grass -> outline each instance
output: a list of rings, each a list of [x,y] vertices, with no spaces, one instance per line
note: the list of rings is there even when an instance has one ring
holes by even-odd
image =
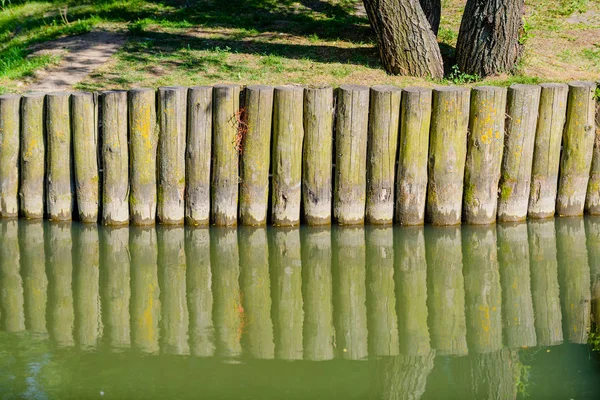
[[[454,67],[453,57],[465,0],[443,0],[441,25],[438,39],[447,64],[448,77],[442,81],[389,76],[383,71],[368,22],[363,13],[357,12],[361,0],[189,0],[191,7],[187,8],[185,0],[131,0],[11,1],[0,5],[0,92],[25,90],[34,79],[37,71],[48,68],[60,61],[57,56],[39,55],[33,50],[56,38],[100,29],[124,32],[128,35],[127,43],[110,61],[77,85],[76,89],[89,90],[125,88],[143,86],[212,84],[219,82],[282,84],[287,83],[339,85],[343,83],[413,85],[459,84],[463,85],[529,83],[591,79],[598,79],[600,73],[600,0],[526,0],[526,23],[522,41],[525,47],[525,55],[515,75],[505,75],[483,79],[463,74]]]

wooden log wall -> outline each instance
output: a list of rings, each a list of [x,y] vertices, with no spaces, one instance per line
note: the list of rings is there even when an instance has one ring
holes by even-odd
[[[344,224],[348,225],[423,225],[491,224],[495,222],[600,213],[600,112],[593,82],[573,82],[569,84],[513,85],[507,89],[498,87],[442,87],[431,89],[409,87],[344,85],[335,90],[330,87],[216,85],[200,87],[167,87],[96,93],[38,93],[0,96],[0,218],[48,219],[56,221],[78,219],[85,223],[152,225],[156,223],[171,225],[261,226],[268,224],[279,226]]]

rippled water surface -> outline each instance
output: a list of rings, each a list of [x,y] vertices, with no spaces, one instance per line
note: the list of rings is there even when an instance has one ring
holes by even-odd
[[[600,353],[592,351],[598,339],[593,325],[596,297],[600,297],[600,219],[576,218],[487,227],[421,228],[338,228],[260,229],[118,228],[19,221],[0,221],[0,399],[135,398],[287,399],[600,399]]]

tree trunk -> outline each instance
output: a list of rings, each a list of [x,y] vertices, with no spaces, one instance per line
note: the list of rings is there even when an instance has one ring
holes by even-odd
[[[420,4],[429,23],[433,32],[437,36],[439,30],[441,14],[441,0],[420,0]]]
[[[436,38],[423,11],[417,2],[410,0],[363,0],[371,25],[376,35],[381,58],[384,68],[389,74],[439,78],[443,77],[443,62]]]
[[[483,77],[503,72],[509,72],[514,68],[522,53],[522,46],[518,41],[523,24],[524,0],[468,0],[465,9],[458,37],[456,52],[458,66],[462,72],[469,74],[476,74]]]

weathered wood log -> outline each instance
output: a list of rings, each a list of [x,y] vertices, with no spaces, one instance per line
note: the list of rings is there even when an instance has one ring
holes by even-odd
[[[210,256],[210,233],[208,229],[191,229],[186,231],[186,260],[195,260],[187,264],[187,295],[190,320],[190,327],[189,325],[191,354],[198,357],[210,357],[215,354],[213,315],[213,305],[212,276]]]
[[[372,86],[370,94],[370,106],[368,126],[367,161],[366,218],[366,222],[372,224],[392,224],[394,215],[394,200],[396,167],[400,114],[400,106],[402,95],[402,89],[392,86]]]
[[[19,226],[20,231],[19,235],[27,239],[20,242],[21,258],[22,263],[21,267],[23,279],[24,292],[25,322],[27,330],[37,337],[44,337],[47,335],[46,320],[46,310],[48,281],[45,270],[46,256],[44,238],[44,224],[40,221],[20,221]]]
[[[333,292],[334,323],[336,334],[335,352],[337,357],[354,360],[365,359],[368,355],[368,342],[366,296],[366,273],[365,234],[363,228],[341,228],[333,231],[333,256],[332,273],[334,285]]]
[[[0,218],[13,218],[18,216],[19,207],[18,200],[19,172],[20,130],[20,109],[21,95],[0,95]]]
[[[396,289],[396,304],[398,315],[398,323],[400,339],[400,353],[410,356],[427,356],[431,351],[428,323],[427,294],[427,284],[426,280],[427,270],[427,264],[425,247],[424,232],[422,227],[412,227],[395,231],[394,239],[394,256],[395,272],[394,276]]]
[[[303,219],[309,225],[327,225],[331,223],[332,198],[332,163],[334,104],[333,89],[329,86],[324,87],[306,88],[304,92],[304,134],[302,180],[302,197]]]
[[[214,305],[213,310],[213,319],[215,331],[216,354],[224,357],[235,357],[241,354],[241,347],[240,340],[243,327],[243,312],[239,282],[239,255],[237,235],[236,229],[217,229],[211,239],[211,262],[213,279],[212,284]]]
[[[161,304],[159,295],[160,291],[159,287],[157,266],[158,258],[158,247],[156,229],[144,227],[130,227],[129,246],[131,257],[131,343],[134,348],[144,353],[155,354],[159,353],[159,324]]]
[[[188,89],[188,105],[186,161],[185,213],[186,223],[191,226],[208,225],[210,220],[210,183],[212,128],[213,89],[209,86],[199,86]]]
[[[185,165],[187,114],[187,87],[178,87],[161,87],[158,91],[158,117],[159,127],[158,158],[158,193],[157,214],[159,223],[167,225],[178,225],[184,223],[185,207],[184,199],[186,176]]]
[[[79,219],[84,223],[94,223],[98,221],[100,194],[98,134],[97,128],[98,124],[98,117],[97,94],[77,92],[71,95],[71,124],[73,143],[73,153],[75,190]]]
[[[47,212],[51,220],[56,221],[71,220],[74,203],[73,195],[74,189],[72,162],[72,143],[69,105],[70,93],[64,92],[57,92],[46,95],[46,124],[47,146],[48,146],[46,179],[47,185]]]
[[[135,225],[153,225],[155,221],[157,195],[156,182],[156,163],[158,139],[158,130],[156,124],[156,104],[155,93],[153,89],[143,88],[128,91],[128,111],[130,142],[130,193],[129,198],[131,222]]]
[[[28,219],[41,219],[44,215],[44,182],[46,161],[45,156],[46,141],[45,134],[45,94],[40,93],[23,94],[21,108],[21,128],[20,187],[19,191],[21,214]]]
[[[430,89],[416,88],[407,88],[403,90],[400,127],[399,150],[396,191],[396,221],[402,225],[422,225],[424,221],[427,186],[428,154],[432,100],[432,93]]]
[[[485,86],[483,87],[476,87],[472,90],[467,155],[465,173],[463,211],[464,221],[469,224],[489,224],[494,223],[496,219],[499,183],[504,144],[504,135],[506,104],[507,93],[505,88]]]
[[[160,325],[161,329],[160,344],[161,351],[167,354],[186,355],[190,352],[188,337],[189,319],[189,314],[187,301],[186,274],[185,232],[183,227],[162,227],[157,231],[158,241],[158,279],[160,290],[161,314]]]
[[[466,356],[468,352],[467,343],[467,333],[465,313],[465,291],[463,273],[462,275],[463,265],[461,227],[440,227],[428,231],[425,237],[427,248],[427,266],[428,308],[430,315],[431,344],[438,355]]]
[[[589,260],[583,218],[558,218],[556,222],[559,284],[560,288],[560,297],[562,302],[563,324],[564,335],[570,343],[587,344],[591,323],[591,308],[590,275]]]
[[[469,107],[470,91],[464,88],[450,87],[441,87],[433,90],[433,97],[429,147],[428,184],[426,210],[427,219],[434,225],[453,225],[460,224],[463,198],[463,183],[467,146],[467,137],[469,118]]]
[[[241,340],[244,351],[253,358],[260,359],[273,359],[275,350],[273,325],[271,317],[271,293],[269,269],[269,253],[267,233],[265,229],[248,228],[240,230],[238,236],[240,251],[240,286],[243,294],[242,303],[244,311],[244,329]]]
[[[590,173],[595,138],[594,121],[595,106],[593,97],[596,85],[592,82],[571,82],[569,86],[566,123],[563,138],[563,148],[561,156],[560,172],[556,205],[556,212],[562,216],[575,216],[583,214],[587,189]]]
[[[72,287],[73,267],[72,240],[71,227],[70,223],[59,223],[47,225],[45,242],[46,246],[46,270],[48,277],[47,326],[50,338],[58,347],[70,347],[74,345],[73,329],[74,323],[74,309]]]
[[[500,285],[499,266],[497,254],[496,231],[495,227],[489,226],[464,226],[462,230],[462,237],[464,264],[465,295],[467,328],[467,335],[469,350],[478,353],[491,353],[502,349],[502,294]]]
[[[303,359],[303,324],[302,269],[300,247],[300,235],[298,229],[278,229],[272,234],[269,248],[272,276],[273,323],[274,327],[275,355],[276,359],[291,360]]]
[[[131,295],[130,274],[129,227],[112,228],[108,227],[103,229],[100,236],[101,260],[102,265],[111,267],[102,268],[100,275],[100,289],[102,309],[102,319],[104,328],[103,337],[111,350],[120,351],[130,347],[130,312],[129,308]]]
[[[367,313],[368,337],[368,351],[370,356],[397,356],[399,352],[399,340],[394,278],[394,240],[392,227],[374,228],[366,229],[367,283]]]
[[[535,138],[534,154],[531,177],[531,185],[528,212],[528,218],[548,218],[554,216],[556,202],[561,145],[566,113],[568,90],[568,84],[541,84],[541,91],[539,113]]]
[[[240,85],[214,85],[213,90],[213,125],[211,179],[211,222],[218,226],[233,226],[237,224],[238,202],[238,169],[240,130],[239,120],[240,114]]]
[[[531,289],[529,247],[527,225],[523,223],[517,224],[500,224],[497,228],[500,267],[500,276],[502,291],[502,305],[505,335],[507,348],[518,349],[522,347],[535,347],[537,342],[534,320],[534,312]]]
[[[595,135],[594,148],[592,160],[592,165],[590,173],[590,179],[588,183],[585,208],[586,213],[593,215],[600,215],[600,99],[595,93]],[[596,88],[600,87],[600,81],[596,82]]]
[[[545,221],[529,221],[528,228],[532,295],[535,318],[535,326],[538,346],[554,346],[563,342],[562,319],[559,291],[557,254],[556,243],[555,223],[553,219]]]
[[[499,221],[522,221],[526,219],[531,185],[531,177],[535,138],[541,90],[538,85],[529,85],[515,84],[508,88],[506,133],[502,163],[497,216]]]
[[[303,268],[302,272],[304,313],[303,338],[304,359],[317,361],[322,360],[331,360],[334,356],[334,335],[332,293],[332,266],[331,231],[327,228],[311,228],[309,229],[301,229],[301,252],[302,264],[310,267]]]
[[[127,92],[123,91],[111,91],[102,93],[101,99],[102,107],[102,164],[103,168],[102,181],[102,223],[106,225],[123,225],[129,223],[129,162],[128,129],[128,115]]]
[[[277,86],[274,92],[273,117],[272,192],[272,204],[271,223],[276,226],[294,226],[299,224],[300,219],[302,165],[302,147],[304,134],[303,121],[303,88],[292,86]]]
[[[336,134],[335,161],[334,202],[333,207],[334,219],[341,225],[355,225],[364,223],[366,192],[366,165],[368,126],[369,98],[369,90],[366,86],[350,85],[341,85],[337,92]]]
[[[269,189],[269,176],[271,141],[271,125],[273,113],[273,87],[261,85],[252,85],[245,88],[245,103],[244,108],[241,144],[240,183],[239,214],[240,224],[244,225],[255,226],[265,225],[267,220],[267,213]]]
[[[101,305],[99,292],[100,284],[99,278],[100,272],[100,251],[98,227],[90,224],[77,231],[73,236],[74,255],[77,262],[74,266],[73,294],[74,298],[75,326],[75,340],[79,348],[85,350],[91,350],[97,348],[101,331]]]
[[[25,330],[24,297],[23,282],[20,272],[20,251],[18,229],[18,221],[4,221],[0,220],[0,232],[2,239],[2,244],[0,247],[0,294],[1,298],[0,307],[0,330],[7,332],[20,332]]]

